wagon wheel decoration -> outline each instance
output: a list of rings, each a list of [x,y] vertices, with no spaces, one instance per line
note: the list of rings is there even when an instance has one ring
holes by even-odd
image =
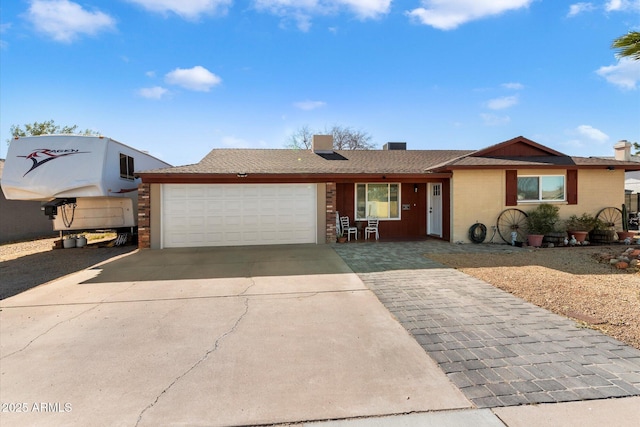
[[[602,222],[607,229],[623,230],[623,215],[621,210],[617,208],[613,207],[607,207],[602,209],[597,213],[596,218]]]
[[[528,215],[520,209],[511,208],[502,211],[498,217],[496,226],[499,234],[503,241],[511,245],[511,233],[515,231],[517,234],[516,240],[520,242],[526,241],[527,233],[527,224],[526,219]]]

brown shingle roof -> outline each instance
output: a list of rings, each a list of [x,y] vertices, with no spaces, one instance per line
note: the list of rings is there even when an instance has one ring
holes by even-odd
[[[640,170],[640,164],[632,162],[619,161],[599,158],[585,157],[555,156],[523,157],[474,157],[471,156],[458,159],[432,169],[435,171],[446,171],[458,168],[480,168],[484,167],[495,168],[503,168],[510,167],[512,168],[525,167],[529,168],[534,167],[544,168],[553,167],[603,167],[612,166],[627,170]]]
[[[147,171],[141,173],[197,174],[235,174],[239,173],[258,174],[346,174],[387,173],[405,174],[425,173],[426,169],[473,152],[469,150],[347,150],[334,151],[345,160],[328,160],[310,150],[272,149],[214,149],[202,160],[197,164]]]
[[[205,174],[212,175],[234,175],[242,173],[261,175],[299,175],[328,174],[332,175],[363,174],[421,174],[435,172],[450,172],[455,169],[464,168],[554,168],[570,167],[592,168],[613,166],[625,170],[640,170],[640,164],[600,158],[570,157],[522,137],[518,137],[480,150],[339,150],[327,155],[317,154],[310,150],[274,149],[214,149],[197,164],[141,172],[140,174],[185,175]]]

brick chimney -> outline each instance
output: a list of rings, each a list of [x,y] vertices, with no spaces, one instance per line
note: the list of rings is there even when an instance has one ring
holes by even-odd
[[[313,135],[312,140],[312,151],[315,153],[333,153],[333,135]]]
[[[615,156],[615,160],[626,161],[631,161],[631,148],[632,144],[625,140],[621,140],[614,146]]]

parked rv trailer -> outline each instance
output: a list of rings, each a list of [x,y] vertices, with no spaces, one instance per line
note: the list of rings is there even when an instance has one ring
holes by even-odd
[[[18,138],[11,142],[5,162],[1,188],[7,199],[41,201],[43,210],[53,221],[53,230],[60,231],[127,228],[137,226],[137,189],[140,179],[135,177],[135,171],[163,168],[171,165],[148,154],[106,137],[61,134]]]

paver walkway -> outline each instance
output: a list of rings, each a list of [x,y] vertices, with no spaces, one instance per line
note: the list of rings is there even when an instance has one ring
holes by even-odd
[[[523,250],[505,245],[455,245],[438,241],[417,242],[386,242],[334,245],[334,249],[414,337],[461,391],[480,408],[551,402],[563,402],[640,395],[640,351],[596,331],[579,327],[572,320],[556,315],[470,276],[426,258],[430,252],[501,251]]]

